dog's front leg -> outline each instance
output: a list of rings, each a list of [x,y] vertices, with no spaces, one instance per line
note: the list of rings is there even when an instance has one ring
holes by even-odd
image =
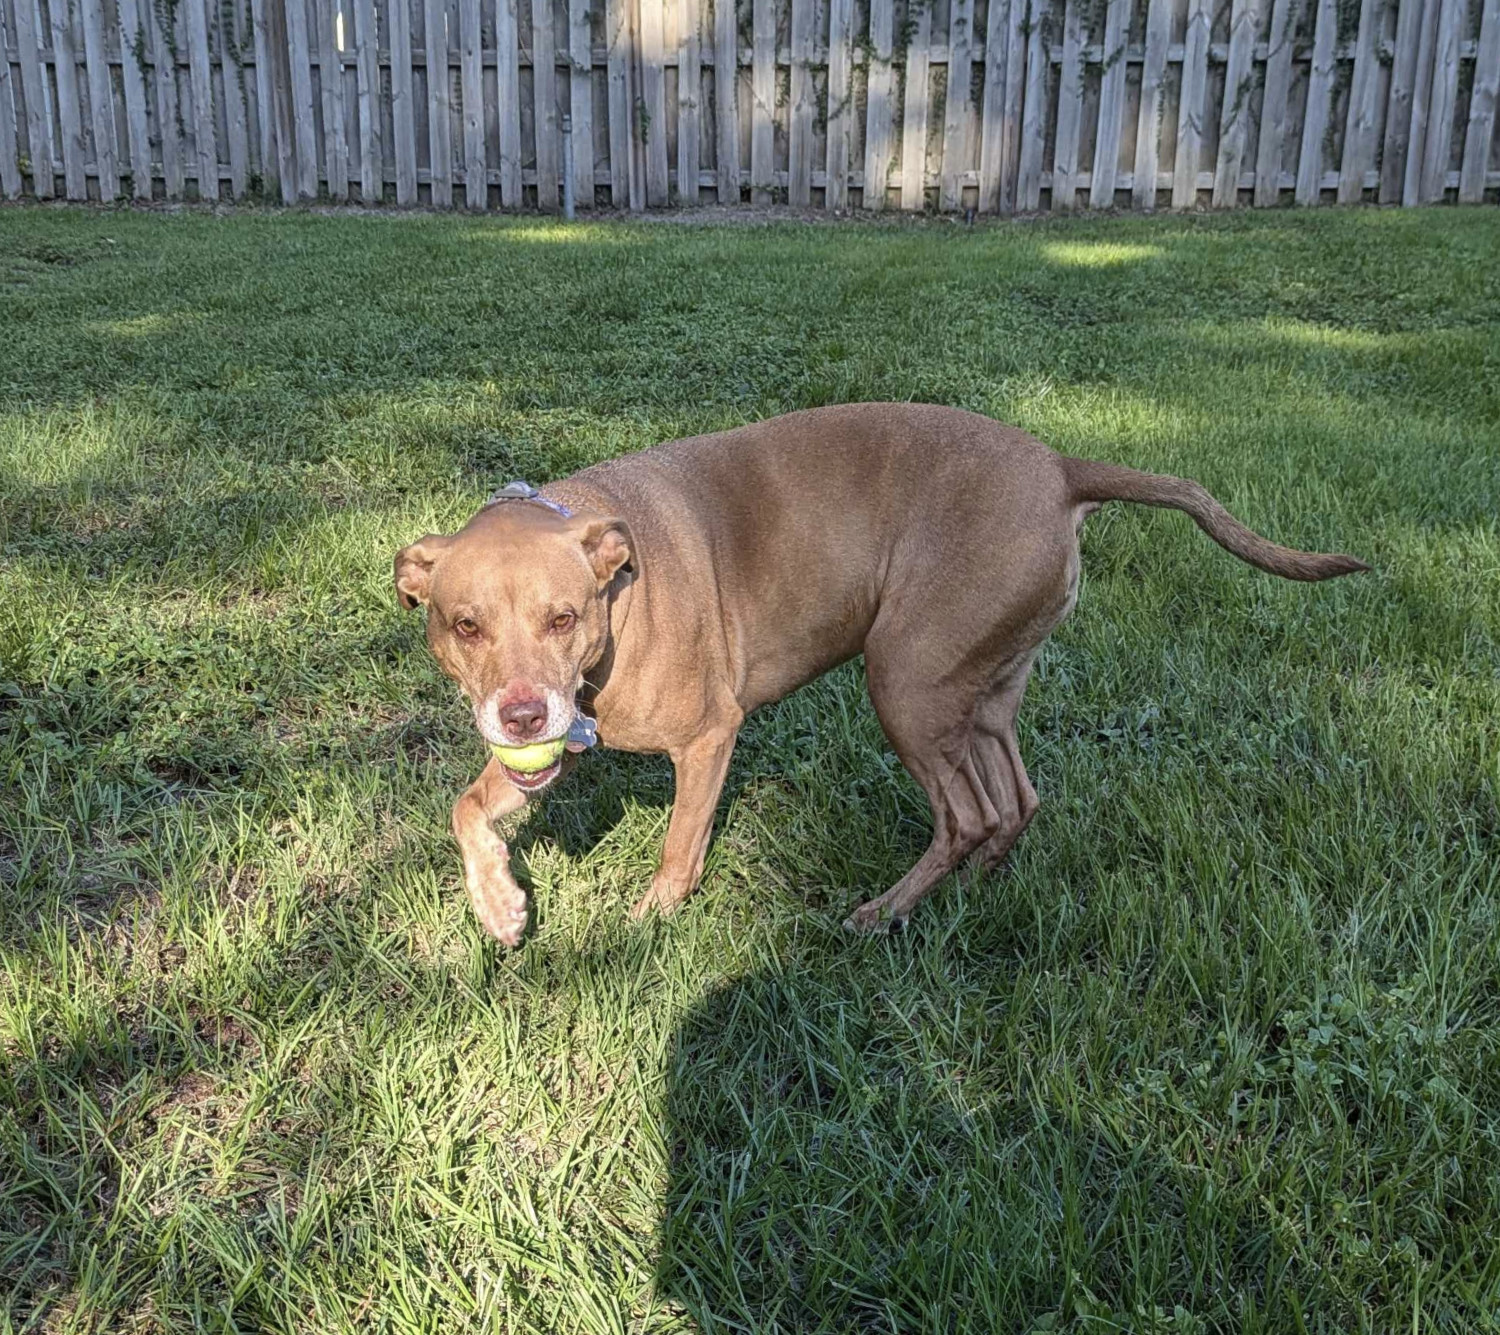
[[[639,919],[652,909],[670,915],[693,891],[699,883],[716,808],[734,748],[738,725],[703,734],[679,751],[671,752],[676,778],[674,801],[661,864],[653,879],[650,890],[631,908],[632,917]]]
[[[504,769],[492,758],[478,779],[459,798],[452,811],[452,829],[462,854],[466,885],[473,907],[485,929],[507,946],[518,946],[527,922],[526,894],[511,874],[507,846],[491,827],[493,822],[521,808],[527,796],[505,777]]]

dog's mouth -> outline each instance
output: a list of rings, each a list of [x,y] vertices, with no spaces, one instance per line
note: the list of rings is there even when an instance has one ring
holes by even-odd
[[[546,769],[530,773],[524,773],[513,769],[499,762],[508,780],[523,791],[528,793],[539,791],[549,785],[560,773],[562,762],[561,757]]]

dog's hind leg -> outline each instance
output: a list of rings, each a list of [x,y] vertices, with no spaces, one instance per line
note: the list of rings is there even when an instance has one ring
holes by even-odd
[[[979,776],[1002,821],[999,828],[977,851],[976,856],[986,868],[999,865],[1040,807],[1038,798],[1021,759],[1016,733],[1016,718],[1034,659],[1033,655],[1012,672],[994,694],[981,701],[975,715],[975,729],[972,748]]]
[[[932,843],[914,866],[890,890],[858,907],[845,923],[851,930],[876,931],[902,926],[914,907],[943,876],[1001,831],[1004,819],[992,800],[972,749],[974,696],[960,685],[936,687],[928,676],[913,674],[899,654],[889,664],[873,636],[866,647],[867,677],[871,697],[884,730],[905,767],[923,788],[931,804],[934,826]]]

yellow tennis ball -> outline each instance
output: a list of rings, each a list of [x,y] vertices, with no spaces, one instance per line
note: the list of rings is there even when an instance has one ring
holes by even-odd
[[[494,756],[506,768],[522,774],[538,773],[549,768],[559,760],[565,748],[566,737],[559,737],[553,740],[515,747],[493,745],[491,749]]]

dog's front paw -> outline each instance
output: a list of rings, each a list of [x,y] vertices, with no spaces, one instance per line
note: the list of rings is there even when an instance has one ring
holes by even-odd
[[[503,842],[495,836],[491,844],[465,853],[465,883],[475,912],[486,931],[509,948],[520,944],[527,922],[527,901],[525,892],[514,879],[509,869],[508,850]]]
[[[861,905],[845,921],[843,925],[846,931],[863,934],[877,934],[894,933],[903,930],[906,924],[906,917],[895,913],[882,897]]]
[[[676,911],[691,892],[691,887],[681,888],[658,872],[653,879],[651,887],[630,910],[631,919],[641,920],[654,911],[663,916],[669,916]]]

